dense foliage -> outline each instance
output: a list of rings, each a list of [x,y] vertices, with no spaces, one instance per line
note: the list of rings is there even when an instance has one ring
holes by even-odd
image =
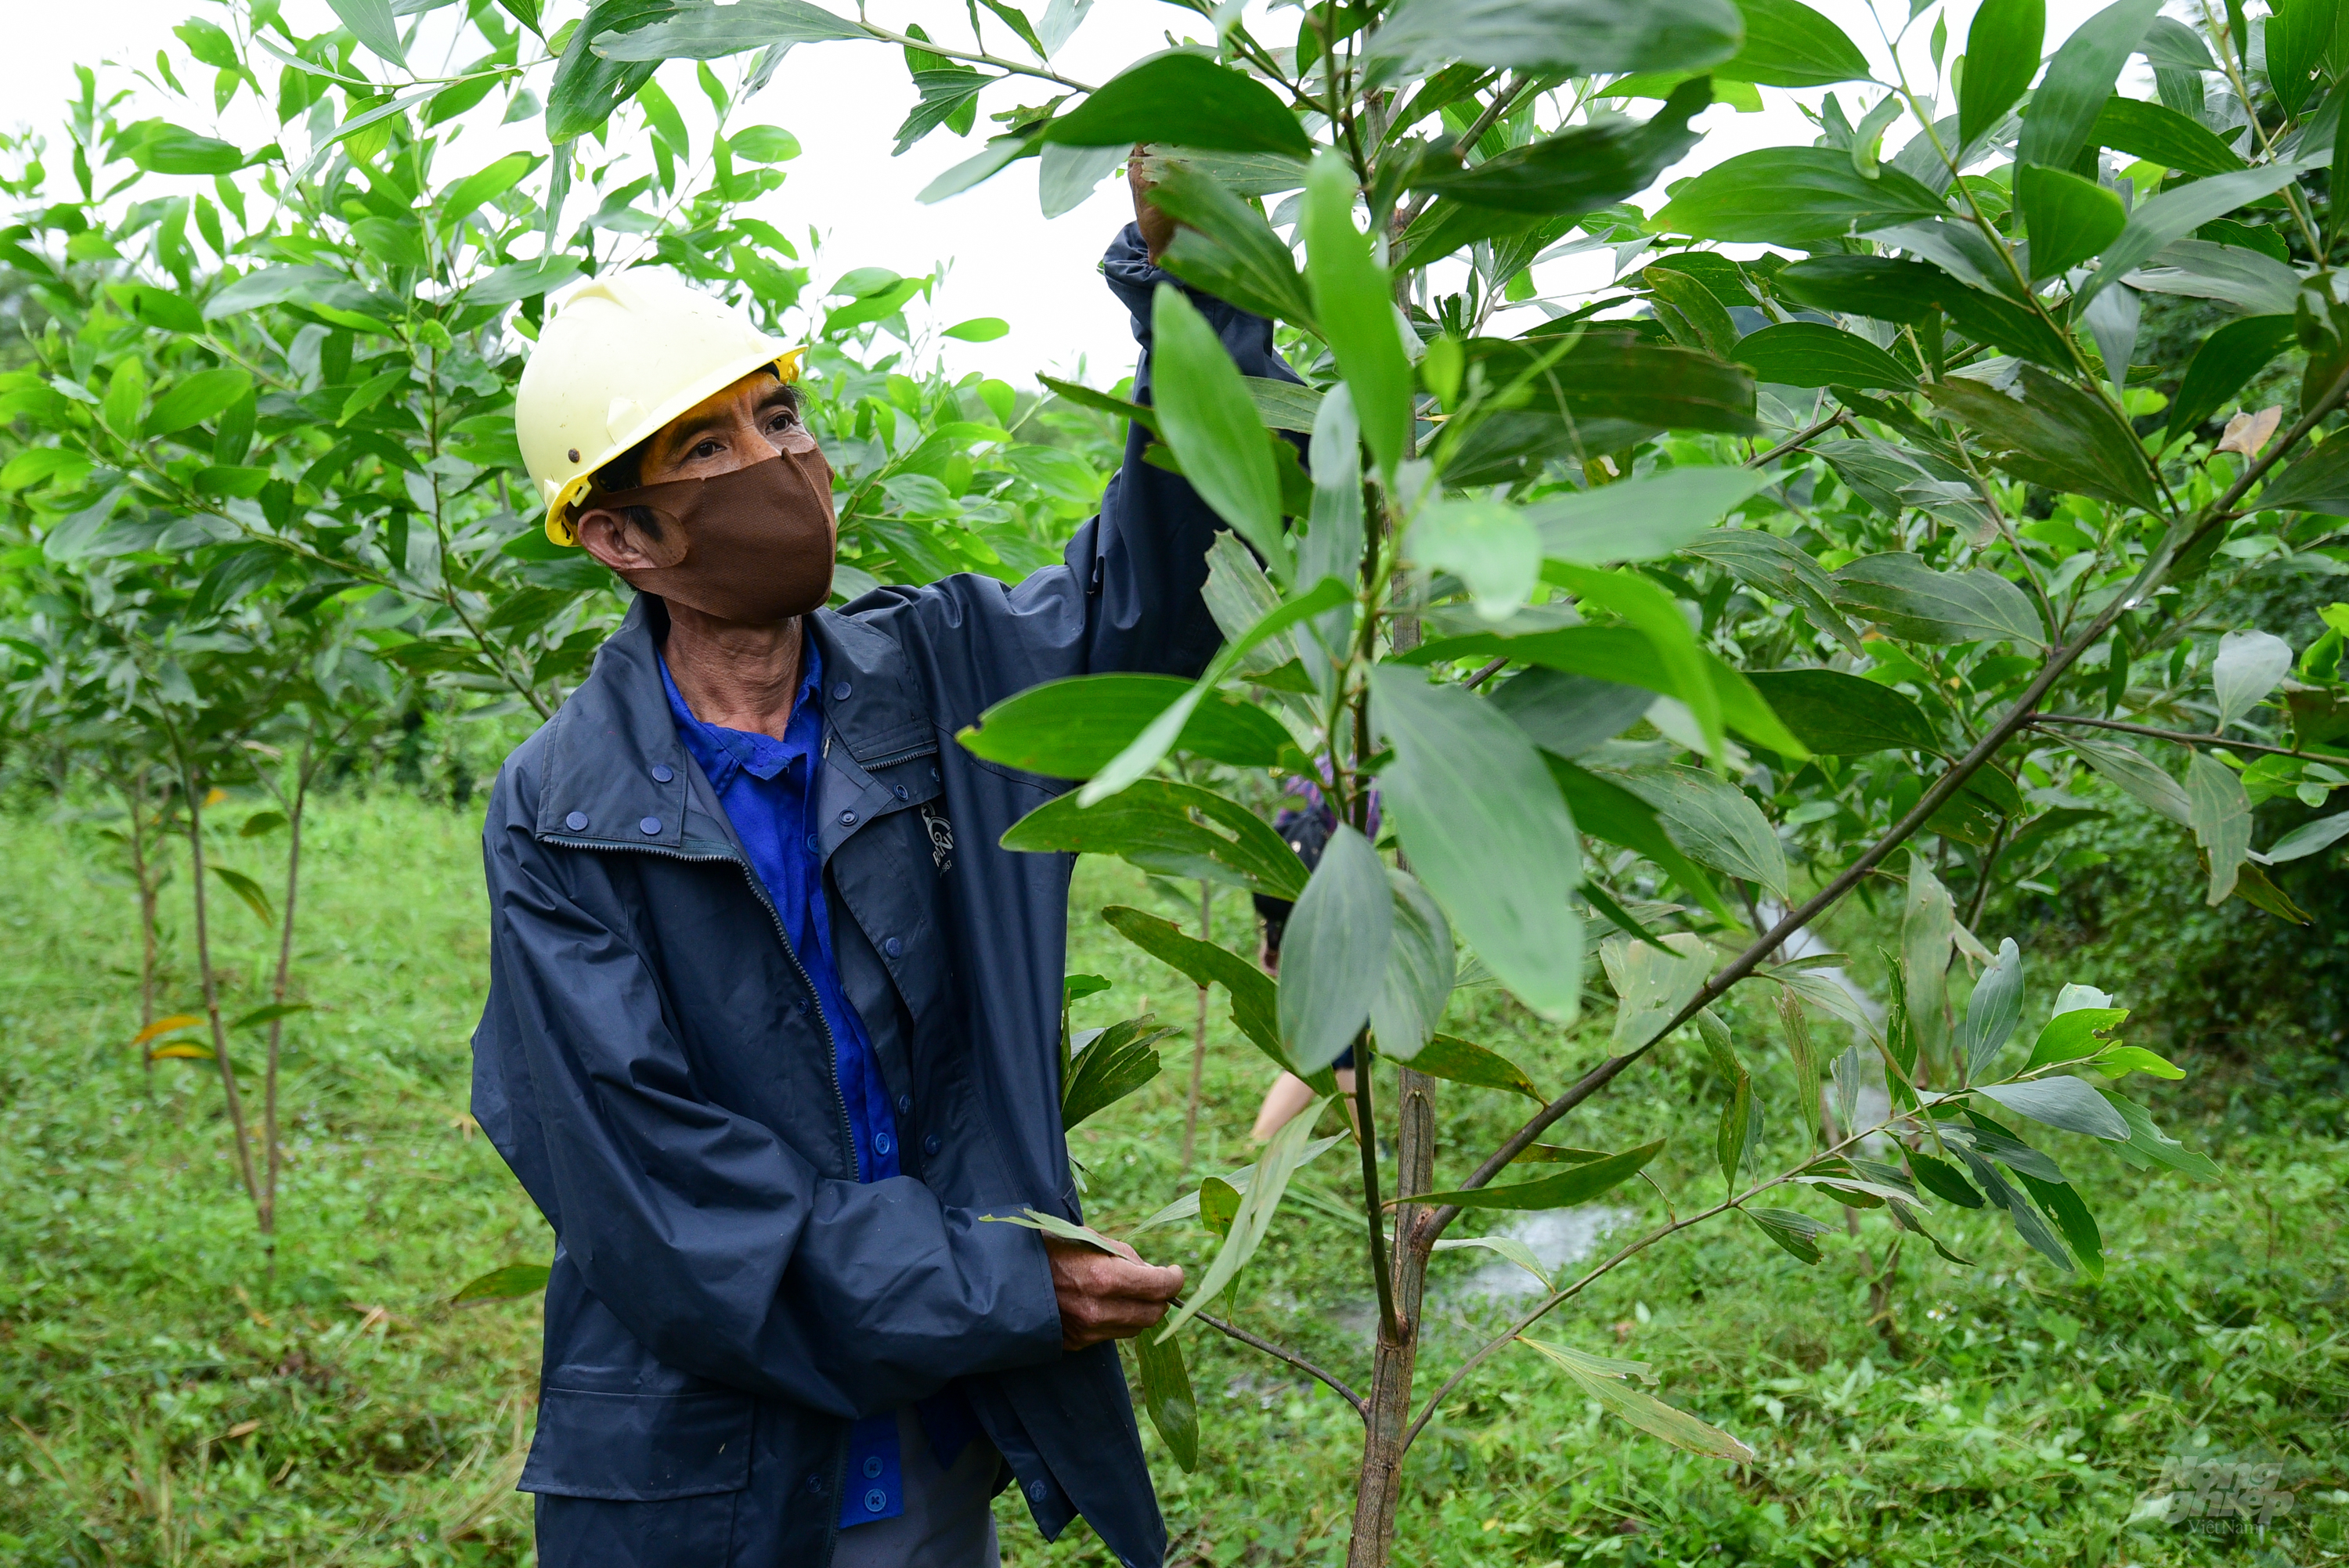
[[[2074,834],[2121,794],[2174,825],[2157,852],[2203,900],[2305,921],[2267,868],[2338,853],[2349,812],[2263,832],[2264,803],[2322,809],[2347,774],[2338,512],[2349,511],[2349,313],[2324,188],[2348,91],[2315,0],[2192,26],[2117,0],[2047,57],[2037,0],[1989,0],[1955,56],[1939,4],[1888,15],[1885,82],[1849,36],[1795,0],[1405,0],[1273,11],[1277,42],[1234,6],[1196,6],[1215,41],[1153,55],[1096,87],[1051,64],[1086,7],[1057,0],[1040,19],[990,0],[968,48],[792,0],[601,0],[549,34],[527,0],[461,11],[481,58],[453,78],[409,67],[414,30],[454,7],[334,0],[344,28],[301,38],[266,5],[179,29],[222,106],[274,70],[280,141],[253,152],[166,120],[117,124],[89,77],[60,149],[24,142],[10,264],[30,280],[31,362],[0,390],[29,443],[2,469],[27,532],[10,563],[21,721],[121,781],[135,832],[185,830],[202,942],[203,810],[212,781],[263,758],[295,826],[316,758],[384,715],[403,681],[545,713],[585,664],[616,605],[588,565],[545,545],[512,503],[511,377],[548,290],[585,272],[659,260],[775,316],[800,308],[809,275],[783,235],[738,211],[793,150],[787,132],[734,120],[791,49],[881,43],[903,50],[919,100],[899,139],[973,132],[988,90],[1007,98],[984,145],[925,194],[940,201],[1030,156],[1053,211],[1141,154],[1177,276],[1276,318],[1306,386],[1245,381],[1179,289],[1157,296],[1154,407],[1062,386],[1060,402],[1139,423],[1231,526],[1207,563],[1225,648],[1198,682],[1093,676],[1023,694],[964,738],[982,756],[1081,784],[1013,830],[1016,848],[1108,852],[1155,871],[1297,901],[1279,971],[1131,905],[1102,912],[1118,934],[1227,999],[1242,1037],[1328,1096],[1350,1047],[1378,1353],[1365,1390],[1277,1346],[1363,1418],[1350,1560],[1386,1561],[1409,1449],[1454,1387],[1497,1354],[1697,1454],[1747,1460],[1748,1444],[1642,1389],[1649,1367],[1526,1332],[1649,1248],[1707,1221],[1739,1222],[1809,1264],[1838,1207],[1929,1244],[1961,1210],[1997,1212],[2051,1269],[2100,1274],[2104,1243],[2085,1195],[2023,1120],[2201,1177],[2215,1167],[2159,1132],[2133,1086],[2179,1069],[2116,1035],[2128,1010],[1976,928],[2002,888],[2056,901],[2092,863]],[[1098,491],[1098,470],[1019,433],[1036,412],[1006,384],[948,385],[878,356],[922,281],[859,270],[807,322],[851,570],[894,582],[1031,565]],[[1575,1205],[1664,1171],[1677,1207],[1465,1357],[1431,1400],[1414,1396],[1428,1265],[1469,1214]],[[1185,1464],[1203,1439],[1175,1338],[1241,1275],[1320,1140],[1312,1113],[1160,1217],[1206,1223],[1222,1245],[1171,1325],[1139,1354],[1149,1414]],[[1609,1006],[1612,1052],[1547,1099],[1521,1064],[1444,1027],[1480,982],[1556,1026]],[[1825,99],[1814,144],[1742,153],[1631,206],[1699,143],[1692,120],[1713,101],[1850,83]],[[1540,1140],[1662,1047],[1686,1051],[1709,1090],[1612,1152]],[[1825,974],[1808,930],[1856,892],[1898,930],[1882,1017]],[[1155,1071],[1152,1031],[1138,1021],[1071,1042],[1070,1125]],[[1538,1099],[1478,1165],[1436,1175],[1436,1094]],[[1249,806],[1268,776],[1310,781],[1342,821],[1311,876]],[[2181,373],[2137,363],[2149,294],[2225,305]],[[543,99],[544,144],[449,178],[471,127],[528,117]],[[1587,299],[1537,296],[1531,267],[1611,251],[1611,286]],[[655,67],[690,59],[720,129],[696,150]],[[2243,583],[2286,584],[2290,623],[2249,623]],[[1674,1137],[1709,1148],[1721,1185],[1656,1161]],[[228,1026],[206,981],[211,1047],[235,1112]],[[1929,26],[1930,80],[1907,80],[1899,40]],[[267,1222],[274,1132],[246,1180]],[[79,199],[52,200],[43,159],[64,153]],[[2280,403],[2225,416],[2248,388],[2282,386]],[[173,194],[128,201],[114,165]]]

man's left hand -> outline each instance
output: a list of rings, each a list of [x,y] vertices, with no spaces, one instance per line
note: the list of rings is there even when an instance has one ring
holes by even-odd
[[[1185,1272],[1179,1265],[1155,1266],[1145,1264],[1129,1245],[1118,1242],[1119,1255],[1107,1255],[1088,1245],[1046,1238],[1045,1243],[1062,1324],[1064,1350],[1074,1352],[1105,1340],[1133,1337],[1160,1323],[1184,1283]]]

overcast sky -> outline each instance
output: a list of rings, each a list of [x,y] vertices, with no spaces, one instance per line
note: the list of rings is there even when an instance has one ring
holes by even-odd
[[[1124,316],[1092,272],[1102,248],[1132,211],[1122,184],[1106,181],[1082,207],[1052,221],[1040,216],[1032,159],[972,191],[927,208],[913,199],[936,174],[977,150],[984,132],[959,140],[942,129],[897,160],[887,156],[895,128],[916,98],[896,50],[841,42],[794,50],[746,117],[788,128],[804,147],[783,188],[756,210],[796,238],[812,227],[827,236],[816,273],[821,285],[855,266],[879,265],[912,275],[945,261],[951,269],[933,311],[936,328],[980,315],[1007,319],[1011,335],[987,344],[942,343],[949,364],[1024,384],[1039,370],[1071,375],[1082,363],[1094,384],[1107,384],[1130,368],[1133,350]],[[8,117],[40,124],[75,89],[70,67],[77,63],[150,61],[174,25],[191,15],[219,16],[220,6],[199,0],[109,0],[89,7],[14,0],[6,74]],[[1077,80],[1101,81],[1134,57],[1206,30],[1200,17],[1157,0],[1099,0],[1053,64]],[[1717,105],[1697,121],[1707,139],[1664,180],[1677,180],[1753,146],[1807,141],[1813,133],[1793,101],[1818,102],[1825,89],[1796,94],[1764,89],[1765,111],[1744,115]],[[964,5],[935,0],[878,0],[871,15],[885,26],[920,20],[938,39],[968,38]],[[1815,0],[1882,69],[1889,58],[1863,0]],[[1546,291],[1604,284],[1603,261],[1579,258],[1545,269],[1536,281]],[[707,113],[688,64],[670,63],[660,78],[687,114]],[[2081,0],[2049,0],[2050,48],[2096,7]],[[1901,50],[1914,85],[1931,82],[1927,24],[1919,24]],[[326,0],[285,0],[285,11],[305,35],[332,25]],[[273,134],[264,116],[233,113],[220,131],[250,147]],[[1951,0],[1950,55],[1960,53],[1976,0]],[[988,92],[984,112],[1042,96],[1015,84]],[[504,149],[478,137],[448,167],[462,170]],[[1286,38],[1296,27],[1294,10],[1284,10],[1266,25],[1263,36]],[[583,9],[574,2],[551,0],[549,17],[558,23]],[[532,145],[536,122],[506,129],[514,145]],[[1886,14],[1897,27],[1901,0],[1890,0]],[[212,129],[180,105],[171,112]]]

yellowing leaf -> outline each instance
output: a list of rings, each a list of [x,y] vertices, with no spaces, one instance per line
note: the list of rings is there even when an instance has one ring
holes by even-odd
[[[198,1016],[188,1015],[174,1015],[154,1021],[137,1034],[131,1043],[135,1047],[140,1047],[163,1035],[196,1026],[202,1021]]]

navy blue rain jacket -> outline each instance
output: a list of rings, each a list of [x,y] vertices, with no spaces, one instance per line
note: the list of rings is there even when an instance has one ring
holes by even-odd
[[[642,596],[572,698],[502,768],[487,813],[485,859],[492,923],[491,993],[474,1042],[473,1113],[555,1231],[536,1437],[520,1486],[538,1495],[539,1559],[550,1568],[800,1568],[830,1561],[851,1421],[960,1387],[1048,1537],[1082,1512],[1123,1563],[1157,1568],[1166,1544],[1115,1346],[1066,1355],[1041,1238],[979,1216],[1033,1208],[1080,1219],[1059,1116],[1058,1033],[1071,857],[1011,853],[998,840],[1057,786],[973,758],[952,738],[988,707],[1040,682],[1104,670],[1195,675],[1219,643],[1199,593],[1216,520],[1181,478],[1143,464],[1138,428],[1100,508],[1055,565],[1014,586],[978,575],[878,592],[812,619],[826,676],[820,840],[841,980],[871,1034],[901,1119],[905,1176],[860,1185],[821,1016],[769,901],[706,780],[676,735],[657,666],[665,609]],[[1266,321],[1194,293],[1245,374],[1287,377]],[[1130,225],[1103,260],[1146,352],[1154,269]]]

